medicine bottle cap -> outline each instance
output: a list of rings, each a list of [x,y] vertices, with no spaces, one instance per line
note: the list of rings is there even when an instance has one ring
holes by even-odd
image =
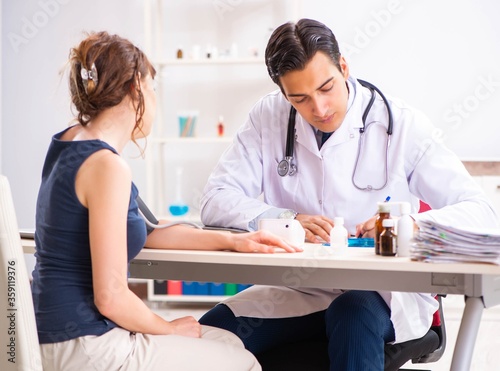
[[[388,203],[382,202],[378,204],[378,212],[381,213],[390,213],[391,209],[391,205]]]
[[[411,210],[411,206],[409,202],[402,202],[400,205],[400,211],[401,215],[403,215],[410,214]]]
[[[394,227],[394,220],[392,219],[385,219],[383,220],[382,221],[382,226],[385,227]]]
[[[335,217],[334,220],[334,226],[340,226],[344,224],[344,218],[342,217]]]

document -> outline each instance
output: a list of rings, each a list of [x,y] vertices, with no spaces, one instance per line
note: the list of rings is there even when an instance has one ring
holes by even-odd
[[[419,221],[417,223],[420,228],[413,239],[410,256],[414,260],[430,262],[479,262],[500,265],[500,231],[496,229],[494,230],[480,230],[476,229],[466,230],[444,225],[431,221]]]

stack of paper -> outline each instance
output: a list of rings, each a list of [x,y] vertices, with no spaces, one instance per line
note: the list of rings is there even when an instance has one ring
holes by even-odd
[[[419,221],[418,224],[420,228],[413,240],[411,251],[411,259],[429,262],[480,262],[500,265],[500,230],[465,230],[443,225],[430,221]]]

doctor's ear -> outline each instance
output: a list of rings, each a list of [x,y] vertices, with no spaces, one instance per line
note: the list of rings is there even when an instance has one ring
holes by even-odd
[[[345,79],[347,79],[349,76],[349,66],[343,56],[340,56],[339,60],[339,64],[341,69],[340,71]]]

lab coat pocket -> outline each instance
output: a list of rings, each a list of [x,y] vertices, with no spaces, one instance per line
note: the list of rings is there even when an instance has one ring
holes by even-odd
[[[264,179],[268,179],[271,181],[264,182],[263,187],[266,202],[277,207],[293,208],[295,204],[300,182],[298,174],[280,176],[278,173],[278,167],[280,160],[275,160],[275,165],[267,169],[269,173],[264,175]]]

